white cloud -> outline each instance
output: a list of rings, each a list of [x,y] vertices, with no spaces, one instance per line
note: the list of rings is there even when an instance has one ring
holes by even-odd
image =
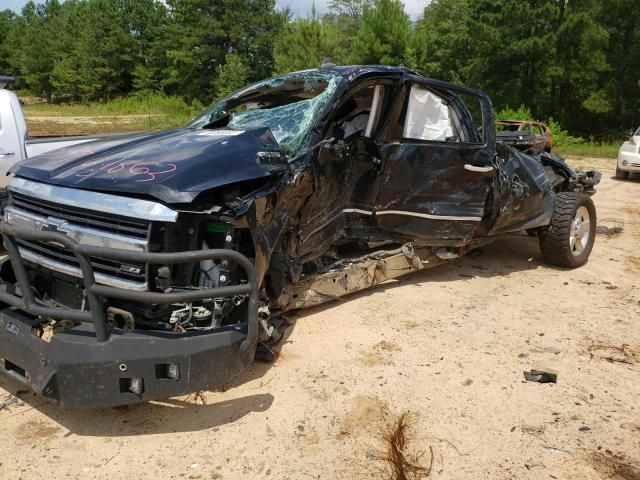
[[[430,0],[404,0],[405,8],[410,17],[414,20],[423,14],[425,7],[430,3]]]
[[[277,7],[289,7],[295,16],[299,16],[304,17],[310,14],[314,0],[276,0]],[[431,0],[403,0],[406,11],[413,20],[422,15],[424,8]],[[319,13],[326,13],[327,9],[328,0],[315,0],[316,9],[317,9]]]

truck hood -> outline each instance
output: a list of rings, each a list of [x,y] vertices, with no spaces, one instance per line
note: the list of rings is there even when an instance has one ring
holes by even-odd
[[[94,141],[46,153],[18,163],[11,172],[18,176],[50,184],[82,189],[141,196],[150,196],[169,204],[190,203],[199,193],[221,186],[238,182],[257,179],[285,171],[288,167],[285,156],[268,128],[259,128],[244,131],[223,129],[212,130],[202,129],[183,129],[158,133],[137,135]]]

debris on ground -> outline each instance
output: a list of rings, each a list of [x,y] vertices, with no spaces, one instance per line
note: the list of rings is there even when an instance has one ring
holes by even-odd
[[[541,383],[556,383],[557,381],[558,372],[554,370],[550,369],[533,369],[530,371],[525,371],[524,376],[526,381]]]
[[[540,436],[545,433],[546,429],[546,425],[536,426],[523,425],[522,424],[521,429],[524,433],[536,436]]]
[[[9,394],[6,398],[0,399],[0,411],[9,410],[14,407],[18,407],[25,404],[23,400],[18,396],[24,391],[18,391],[15,395]]]
[[[185,396],[184,401],[185,404],[201,405],[203,406],[208,404],[207,399],[205,391],[199,391],[193,392]]]
[[[605,235],[609,237],[616,237],[624,231],[624,221],[614,218],[605,218],[598,221],[598,225],[595,233]]]
[[[572,453],[567,450],[552,446],[545,446],[542,448],[544,448],[552,452],[557,453],[570,454]]]
[[[557,355],[558,355],[563,352],[562,351],[560,348],[553,346],[548,346],[543,349],[543,351],[547,353],[551,353]]]
[[[590,360],[596,358],[607,361],[611,363],[619,363],[632,365],[639,361],[640,352],[635,351],[628,344],[623,344],[619,346],[602,343],[594,343],[596,342],[590,344],[587,350],[590,356]]]
[[[413,450],[410,445],[411,439],[408,433],[411,427],[408,413],[403,413],[391,424],[387,424],[381,435],[382,440],[386,446],[386,450],[374,456],[387,463],[390,469],[392,480],[409,480],[427,478],[430,474],[432,469],[434,457],[433,448],[429,445],[429,453],[428,466],[425,466],[422,462],[426,452]]]
[[[640,464],[629,459],[622,454],[615,454],[610,450],[606,449],[604,452],[596,451],[590,453],[588,460],[594,470],[606,478],[613,480],[640,480]]]

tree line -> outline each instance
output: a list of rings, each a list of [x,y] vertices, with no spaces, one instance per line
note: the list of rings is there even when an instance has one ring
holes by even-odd
[[[47,0],[42,3],[28,2],[19,15],[7,10],[0,12],[0,73],[14,75],[19,80],[16,87],[51,101],[102,100],[130,94],[160,93],[208,103],[248,83],[280,73],[319,66],[327,56],[339,64],[379,64],[404,65],[432,77],[486,89],[498,108],[524,106],[538,119],[554,119],[573,132],[585,135],[619,134],[640,124],[640,13],[635,0],[433,0],[416,21],[409,18],[400,0],[331,0],[326,15],[313,9],[306,18],[294,18],[289,10],[277,8],[273,0],[69,0]]]

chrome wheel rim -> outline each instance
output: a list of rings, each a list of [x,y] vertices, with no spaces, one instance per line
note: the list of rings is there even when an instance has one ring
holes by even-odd
[[[580,206],[577,210],[571,225],[571,232],[569,241],[572,254],[575,256],[581,255],[587,246],[590,238],[591,228],[590,215],[588,209],[584,206]]]

